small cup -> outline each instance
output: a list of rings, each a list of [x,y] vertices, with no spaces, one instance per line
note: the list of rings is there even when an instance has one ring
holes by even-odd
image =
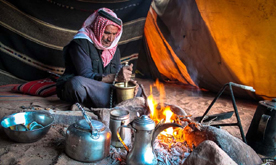
[[[29,124],[28,125],[29,130],[33,130],[42,128],[44,127],[40,124],[39,124],[35,121],[34,121]]]
[[[23,124],[19,124],[15,126],[15,131],[27,131],[28,130],[26,126]]]

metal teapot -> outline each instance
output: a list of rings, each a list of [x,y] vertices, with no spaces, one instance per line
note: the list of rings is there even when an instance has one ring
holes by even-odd
[[[265,100],[259,101],[259,103],[254,115],[247,133],[246,136],[247,141],[249,146],[250,146],[259,154],[269,157],[275,157],[276,155],[276,102],[276,98],[274,98],[270,101],[271,100]]]
[[[157,160],[155,155],[153,151],[153,143],[158,134],[164,130],[170,127],[182,127],[181,125],[174,123],[170,123],[158,124],[155,128],[155,122],[147,116],[146,115],[142,115],[142,116],[133,120],[132,122],[125,126],[125,125],[122,126],[117,129],[117,135],[119,139],[129,153],[128,154],[126,159],[126,163],[129,165],[155,165],[157,164]],[[122,127],[130,128],[134,130],[135,134],[134,139],[134,143],[131,152],[120,137],[119,132]]]
[[[78,103],[76,104],[82,112],[85,119],[83,119],[69,126],[66,132],[65,143],[65,151],[68,156],[76,160],[83,162],[95,162],[103,159],[109,155],[111,140],[111,132],[109,128],[105,126],[102,122],[95,120],[93,120],[86,115],[84,110]]]

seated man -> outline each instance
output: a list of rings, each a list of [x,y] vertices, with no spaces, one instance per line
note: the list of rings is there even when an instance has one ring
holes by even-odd
[[[85,20],[82,27],[74,37],[72,41],[68,45],[64,47],[63,53],[65,60],[65,66],[66,68],[64,74],[57,80],[57,94],[60,99],[74,103],[82,103],[85,107],[104,108],[111,108],[110,100],[112,85],[113,81],[120,82],[124,82],[129,81],[135,84],[136,88],[135,92],[136,96],[141,95],[141,91],[137,83],[131,79],[133,64],[122,67],[120,60],[120,52],[117,46],[123,31],[122,22],[112,10],[105,8],[101,8],[96,11]],[[116,73],[118,77],[115,77]]]

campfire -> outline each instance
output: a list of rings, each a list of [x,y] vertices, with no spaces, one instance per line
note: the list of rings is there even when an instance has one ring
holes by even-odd
[[[163,123],[176,123],[183,126],[183,128],[174,128],[171,127],[167,129],[160,133],[154,143],[154,147],[155,153],[160,164],[182,164],[189,155],[192,150],[186,145],[185,140],[184,127],[188,126],[196,126],[191,128],[200,129],[196,123],[191,122],[188,116],[179,115],[174,113],[170,106],[164,104],[165,92],[164,85],[157,80],[154,85],[160,93],[159,100],[159,104],[154,98],[152,92],[152,84],[150,87],[150,94],[147,99],[147,103],[149,107],[150,111],[150,117],[156,124]]]
[[[156,123],[156,128],[167,123],[170,125],[180,125],[183,127],[172,127],[168,128],[159,134],[153,143],[154,152],[157,158],[158,164],[173,165],[186,164],[198,162],[199,163],[215,162],[219,164],[223,162],[225,164],[235,164],[236,161],[239,164],[260,164],[261,160],[252,148],[251,148],[240,140],[228,133],[227,131],[206,125],[202,125],[191,120],[184,110],[177,106],[164,103],[165,97],[165,90],[163,84],[156,80],[156,83],[150,86],[150,95],[148,96],[144,94],[146,99],[146,107],[145,104],[145,100],[141,101],[139,105],[147,110],[146,114]],[[111,164],[119,163],[120,164],[126,164],[127,151],[123,148],[116,148],[111,146],[110,156]],[[154,86],[158,90],[158,94],[152,91]],[[126,104],[128,109],[133,101],[131,101]],[[131,144],[129,147],[131,152],[132,147]],[[159,94],[158,98],[153,97]],[[142,100],[137,98],[137,101]],[[126,105],[121,105],[122,107]]]
[[[193,149],[190,145],[189,147],[186,142],[188,139],[185,138],[185,133],[189,132],[193,132],[195,130],[200,130],[199,124],[193,122],[188,118],[192,116],[174,113],[175,109],[169,105],[164,102],[166,96],[165,91],[164,85],[157,80],[153,85],[150,85],[150,94],[147,98],[146,103],[149,112],[148,116],[154,121],[156,125],[166,123],[175,123],[180,125],[183,127],[174,127],[176,128],[171,127],[166,129],[159,134],[153,144],[154,151],[158,160],[158,164],[175,165],[183,164],[186,158],[189,156]],[[111,156],[114,159],[120,162],[120,164],[125,164],[126,152],[120,149],[116,149],[111,146],[112,153]],[[153,95],[153,86],[158,90],[159,96],[156,100]]]
[[[185,133],[189,132],[193,132],[195,130],[200,130],[198,123],[192,122],[187,115],[174,113],[176,108],[172,108],[171,105],[164,103],[165,97],[165,89],[163,84],[157,80],[153,85],[150,85],[150,95],[148,96],[146,101],[148,110],[149,110],[148,115],[155,123],[156,125],[166,123],[175,123],[180,125],[183,127],[174,127],[176,128],[171,127],[166,129],[159,134],[153,144],[154,151],[156,155],[159,164],[169,164],[175,165],[182,164],[192,151],[191,146],[188,146],[186,142],[188,139],[185,138]],[[122,150],[119,151],[112,147],[112,153],[115,153],[111,156],[122,164],[124,164],[125,158],[127,153]],[[156,100],[153,95],[153,86],[158,90],[159,96]]]
[[[157,80],[153,85],[150,85],[150,94],[146,99],[148,111],[149,109],[148,115],[155,123],[156,125],[166,123],[175,123],[180,125],[183,127],[177,127],[173,128],[173,127],[168,128],[160,133],[157,137],[153,144],[154,151],[158,161],[158,164],[162,164],[175,165],[182,164],[192,151],[192,148],[187,145],[185,137],[185,131],[192,131],[195,129],[199,129],[199,126],[195,123],[191,121],[187,115],[179,114],[174,113],[176,108],[164,103],[165,97],[165,92],[164,85]],[[120,161],[120,164],[125,164],[125,159],[127,154],[125,150],[115,148],[111,146],[111,158],[116,161]],[[156,100],[153,95],[153,86],[158,90],[159,96]],[[133,146],[128,146],[131,148]]]

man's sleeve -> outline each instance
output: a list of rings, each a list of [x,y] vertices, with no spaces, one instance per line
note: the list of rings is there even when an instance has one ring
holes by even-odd
[[[116,54],[117,54],[116,59],[116,63],[117,73],[119,71],[122,65],[121,62],[121,56],[119,48],[117,46]]]
[[[100,81],[102,80],[102,74],[96,73],[93,70],[91,59],[89,56],[81,46],[76,43],[73,42],[70,46],[70,48],[68,48],[69,54],[75,69],[77,75],[82,76],[88,78],[94,79]]]

